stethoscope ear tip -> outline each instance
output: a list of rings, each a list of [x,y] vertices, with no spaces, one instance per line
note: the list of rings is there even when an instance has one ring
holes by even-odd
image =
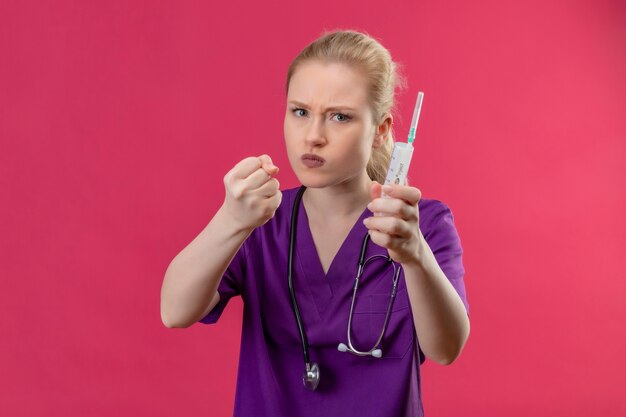
[[[357,355],[362,356],[370,355],[376,358],[381,358],[382,356],[382,350],[379,348],[375,349],[370,352],[359,352],[354,350],[350,348],[345,344],[340,342],[337,348],[339,352],[345,352],[349,351]]]

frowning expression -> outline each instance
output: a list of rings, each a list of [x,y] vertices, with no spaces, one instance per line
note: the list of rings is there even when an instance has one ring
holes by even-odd
[[[376,128],[368,101],[368,89],[366,77],[360,72],[345,64],[310,61],[299,66],[291,78],[289,85],[284,123],[284,132],[289,162],[302,184],[312,187],[321,187],[345,181],[365,173],[365,168],[370,157]],[[323,163],[314,163],[301,159],[306,154],[316,155]]]

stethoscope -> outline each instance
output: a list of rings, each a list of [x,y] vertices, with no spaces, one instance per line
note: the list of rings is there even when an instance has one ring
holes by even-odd
[[[400,267],[396,267],[390,256],[378,255],[373,256],[364,261],[365,253],[370,236],[367,232],[362,243],[357,275],[354,284],[349,316],[347,334],[348,344],[340,343],[337,348],[341,352],[350,352],[358,356],[372,356],[376,358],[382,357],[382,351],[379,347],[385,333],[389,318],[393,302],[395,298],[400,271]],[[360,277],[364,268],[365,264],[371,260],[378,257],[386,258],[388,263],[391,263],[394,269],[393,285],[381,333],[374,346],[369,351],[360,351],[355,348],[352,343],[351,332],[351,325],[354,306]],[[308,342],[301,318],[298,306],[296,301],[292,278],[293,262],[293,254],[297,224],[298,210],[301,199],[306,187],[302,185],[296,196],[292,211],[291,224],[288,266],[288,281],[292,305],[301,338],[305,365],[305,371],[303,377],[303,384],[307,389],[312,391],[316,389],[319,383],[320,377],[320,371],[317,363],[311,363],[309,353]]]

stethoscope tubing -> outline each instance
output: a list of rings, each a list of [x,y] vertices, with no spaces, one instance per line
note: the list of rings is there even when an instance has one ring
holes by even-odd
[[[358,356],[366,356],[370,355],[378,358],[382,356],[382,351],[378,347],[382,341],[387,327],[392,306],[395,299],[400,270],[395,264],[389,255],[375,255],[364,261],[368,242],[370,237],[368,232],[363,240],[358,265],[358,270],[354,285],[348,322],[347,339],[348,337],[348,347],[341,342],[338,348],[341,351],[349,351]],[[379,257],[384,257],[391,263],[394,269],[393,287],[390,297],[382,330],[380,335],[374,346],[368,352],[363,352],[356,349],[353,345],[351,335],[351,326],[356,295],[359,283],[365,264],[372,259]],[[308,341],[296,299],[293,283],[293,259],[299,207],[302,196],[307,187],[301,186],[297,193],[292,210],[290,237],[290,243],[288,255],[288,284],[291,302],[300,335],[305,365],[305,370],[303,381],[306,388],[310,390],[315,390],[319,383],[320,375],[319,366],[315,363],[311,363],[308,345]]]
[[[377,255],[370,257],[367,261],[363,262],[367,240],[369,240],[369,233],[363,243],[359,264],[358,274],[355,280],[352,297],[350,311],[348,321],[348,326],[347,335],[349,351],[354,354],[360,356],[366,356],[373,355],[374,351],[379,350],[378,347],[382,341],[387,327],[392,306],[395,299],[399,277],[400,269],[396,267],[390,257],[381,255]],[[353,346],[351,335],[351,326],[356,295],[360,279],[365,264],[375,257],[384,257],[394,266],[394,275],[392,291],[390,296],[390,300],[388,304],[382,329],[378,339],[372,348],[368,351],[360,351]]]
[[[307,336],[304,330],[302,321],[295,295],[293,284],[292,272],[293,270],[293,255],[295,239],[295,232],[297,225],[299,203],[306,188],[305,186],[301,186],[296,196],[295,202],[292,209],[289,252],[288,263],[288,282],[291,301],[298,327],[302,344],[304,360],[308,369],[310,366],[310,361]]]

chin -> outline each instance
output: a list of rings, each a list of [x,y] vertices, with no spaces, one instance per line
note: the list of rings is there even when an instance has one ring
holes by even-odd
[[[308,188],[322,188],[327,187],[330,183],[329,178],[323,175],[318,174],[314,173],[308,173],[296,172],[296,176],[301,184]]]
[[[301,184],[308,188],[324,188],[328,186],[329,185],[327,181],[322,181],[318,179],[299,178]]]
[[[350,181],[349,181],[335,177],[331,177],[319,175],[308,175],[296,175],[301,184],[308,188],[312,188],[315,189],[331,187],[350,187]]]

